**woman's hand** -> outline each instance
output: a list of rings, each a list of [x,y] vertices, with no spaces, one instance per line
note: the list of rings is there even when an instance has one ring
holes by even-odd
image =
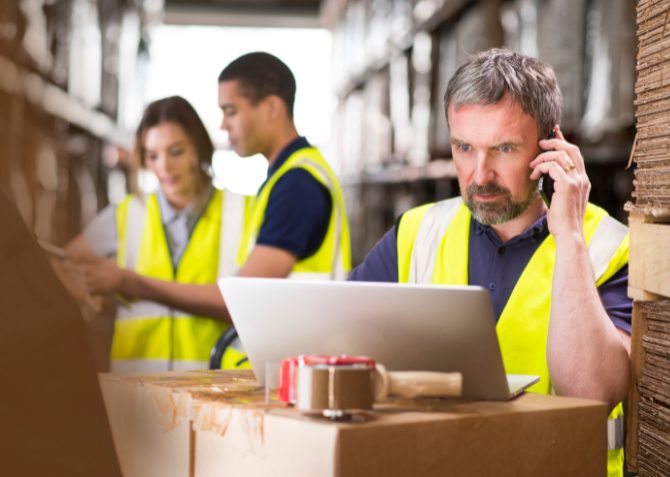
[[[86,261],[81,265],[85,279],[87,289],[93,294],[111,295],[112,294],[124,294],[124,281],[126,277],[127,270],[120,268],[113,259],[102,258]]]

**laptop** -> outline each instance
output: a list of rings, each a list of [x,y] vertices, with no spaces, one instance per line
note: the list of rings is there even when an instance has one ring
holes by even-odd
[[[278,366],[283,358],[305,354],[369,356],[390,370],[407,370],[461,372],[463,377],[463,397],[484,400],[507,400],[519,394],[526,388],[539,380],[538,376],[514,375],[506,376],[497,338],[490,296],[484,288],[472,286],[413,285],[392,283],[317,281],[258,278],[225,277],[218,281],[240,339],[259,382],[264,383],[266,365]]]

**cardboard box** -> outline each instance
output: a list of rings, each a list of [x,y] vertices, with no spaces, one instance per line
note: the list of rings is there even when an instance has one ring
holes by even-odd
[[[194,433],[192,423],[195,416],[195,405],[200,401],[215,400],[227,394],[231,404],[235,404],[233,388],[238,392],[251,392],[257,388],[250,372],[242,373],[240,377],[214,371],[196,371],[185,373],[163,373],[151,375],[126,375],[100,374],[99,380],[115,446],[118,452],[122,472],[125,477],[192,476],[194,454],[192,447]]]
[[[361,415],[365,422],[337,422],[302,415],[281,403],[265,402],[264,390],[256,384],[250,372],[207,371],[146,376],[101,375],[100,380],[123,473],[127,477],[175,476],[204,477],[227,475],[260,476],[443,476],[592,476],[606,475],[606,406],[589,400],[527,394],[508,402],[470,402],[455,400],[394,401],[375,406],[374,411]]]

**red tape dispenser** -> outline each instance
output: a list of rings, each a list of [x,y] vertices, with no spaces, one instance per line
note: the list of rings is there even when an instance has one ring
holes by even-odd
[[[375,364],[374,360],[364,357],[307,355],[283,359],[280,370],[278,395],[280,400],[293,404],[302,412],[309,414],[320,414],[335,419],[341,418],[354,411],[371,409],[374,402]]]
[[[302,412],[308,414],[320,414],[333,419],[342,419],[355,412],[371,409],[375,401],[381,401],[393,396],[409,399],[420,397],[437,397],[460,396],[462,389],[462,377],[460,373],[453,373],[413,371],[389,371],[369,357],[302,355],[283,359],[280,370],[278,396],[281,401],[293,404]]]

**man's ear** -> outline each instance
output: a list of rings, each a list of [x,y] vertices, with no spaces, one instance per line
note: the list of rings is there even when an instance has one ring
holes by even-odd
[[[275,95],[270,95],[264,99],[267,101],[268,115],[268,119],[273,122],[278,120],[283,117],[286,113],[286,108],[283,100],[279,96]]]

